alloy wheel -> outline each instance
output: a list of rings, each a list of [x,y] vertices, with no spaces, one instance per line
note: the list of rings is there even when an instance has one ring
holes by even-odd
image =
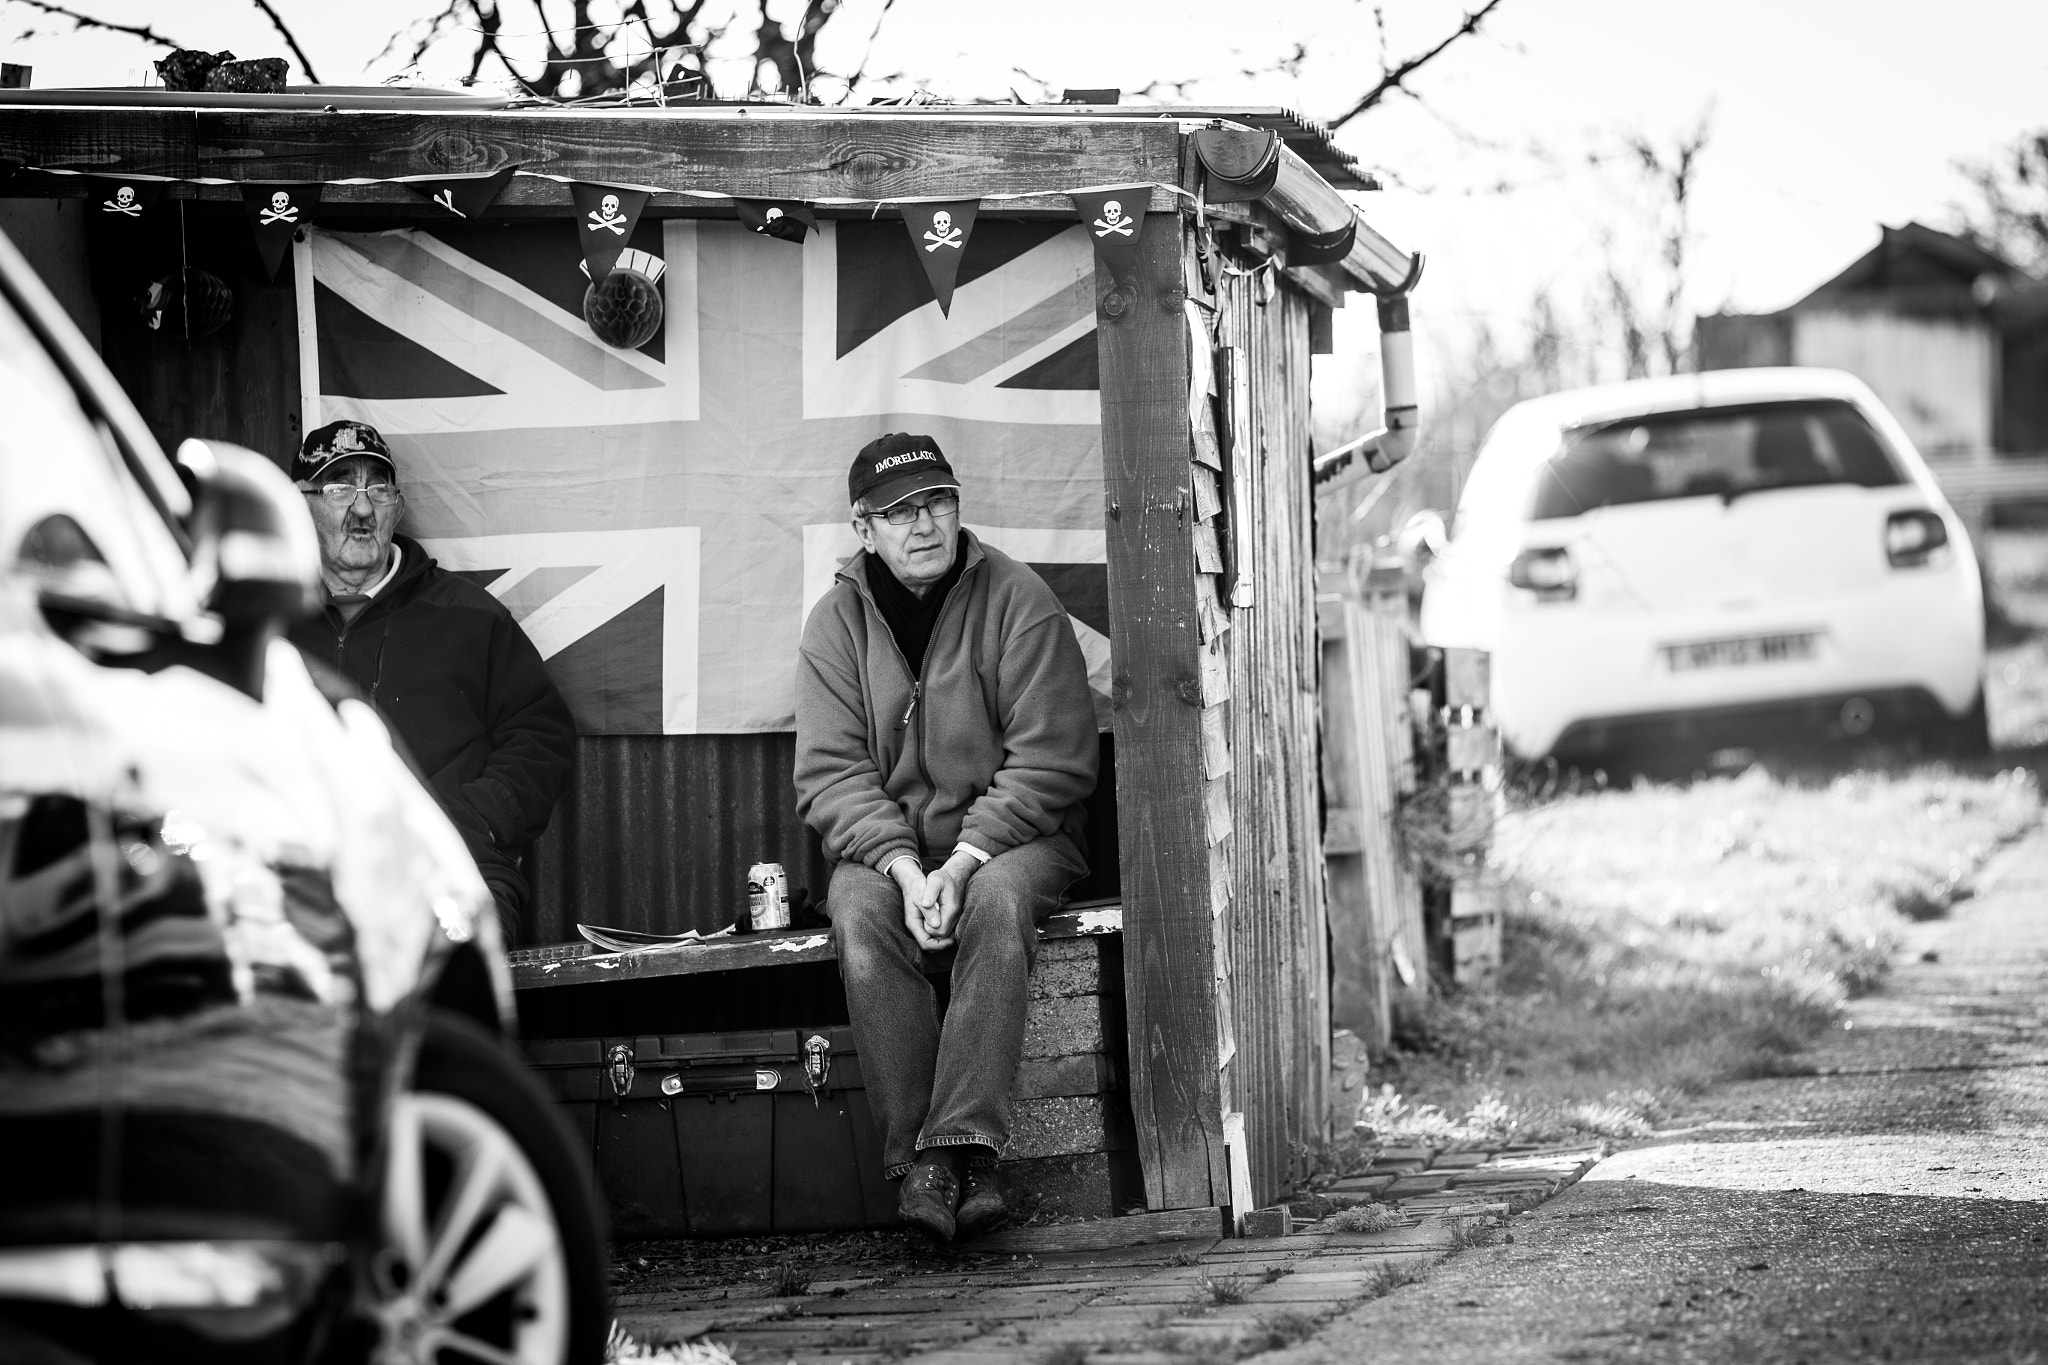
[[[428,1091],[403,1094],[392,1109],[390,1159],[381,1214],[385,1241],[371,1268],[380,1338],[375,1365],[559,1365],[567,1348],[570,1326],[569,1289],[562,1237],[543,1182],[526,1154],[490,1113],[458,1097]]]

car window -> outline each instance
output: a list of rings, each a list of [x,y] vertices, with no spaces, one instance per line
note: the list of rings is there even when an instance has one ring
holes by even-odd
[[[1845,400],[1812,400],[1702,409],[1637,417],[1567,430],[1558,454],[1549,460],[1538,477],[1531,517],[1540,520],[1573,516],[1596,508],[1704,496],[1733,497],[1772,489],[1833,485],[1880,487],[1903,483],[1903,474],[1863,415]]]

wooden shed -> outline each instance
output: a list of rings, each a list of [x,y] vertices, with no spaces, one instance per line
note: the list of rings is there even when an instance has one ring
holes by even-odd
[[[477,261],[497,261],[485,229],[553,233],[573,266],[570,227],[616,210],[589,195],[646,196],[622,249],[697,242],[692,290],[669,289],[667,308],[742,329],[748,309],[835,283],[843,303],[879,277],[930,290],[903,218],[963,203],[976,241],[1058,247],[1094,264],[1075,316],[1006,314],[1002,328],[932,311],[930,328],[962,327],[948,364],[1009,347],[962,402],[994,404],[1032,366],[1088,408],[1057,436],[1100,460],[1082,527],[1103,576],[1105,786],[1096,804],[1094,927],[1119,926],[1126,1087],[1144,1202],[1150,1210],[1253,1209],[1286,1197],[1305,1153],[1325,1138],[1331,985],[1322,849],[1308,372],[1349,292],[1374,292],[1385,328],[1402,330],[1419,261],[1381,238],[1337,191],[1372,187],[1322,131],[1281,110],[1052,106],[820,108],[713,104],[601,108],[512,107],[494,97],[309,90],[274,97],[179,96],[156,92],[0,92],[0,155],[14,165],[0,222],[46,273],[165,443],[203,434],[285,458],[338,382],[321,372],[331,331],[361,323],[326,299],[347,289],[316,270],[318,241],[407,228],[429,258],[453,241]],[[723,730],[699,694],[662,693],[661,724],[586,722],[574,786],[532,861],[537,891],[520,980],[541,996],[583,971],[576,950],[549,950],[580,922],[662,933],[717,927],[744,901],[743,866],[779,855],[796,884],[823,888],[823,867],[793,813],[790,736],[760,724]],[[232,319],[192,341],[144,325],[133,297],[163,266],[202,267],[233,292]],[[807,210],[822,229],[773,259],[732,238],[768,207]],[[562,414],[560,453],[546,471],[569,487],[586,444],[603,444],[599,410]],[[626,629],[679,631],[675,579],[634,601]],[[277,188],[293,193],[292,242],[272,277],[251,234],[280,228]],[[766,273],[733,303],[709,244],[741,253]],[[1413,443],[1411,406],[1352,458],[1384,463]],[[685,623],[703,652],[730,646],[738,618],[693,610]],[[929,413],[901,382],[869,424],[907,426]],[[486,207],[456,219],[438,192],[495,177]],[[689,553],[750,566],[707,519]],[[731,950],[790,967],[823,955],[798,943],[777,959],[760,940]],[[679,358],[674,331],[662,357],[634,359],[619,393]],[[823,239],[841,243],[837,277],[812,272]],[[729,452],[750,471],[773,466],[788,449]],[[553,327],[582,321],[505,286]],[[978,430],[972,406],[944,417],[952,439]],[[977,268],[970,244],[957,298],[970,301]],[[481,484],[501,477],[482,453],[465,456]],[[823,383],[830,355],[802,369],[799,387]],[[818,467],[842,469],[855,445],[829,449]],[[566,646],[550,665],[596,668]],[[1390,393],[1412,392],[1412,375],[1389,370]],[[817,974],[777,990],[827,989]],[[484,494],[462,515],[492,516]]]

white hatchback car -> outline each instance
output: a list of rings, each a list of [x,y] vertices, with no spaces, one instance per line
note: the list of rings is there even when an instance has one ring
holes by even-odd
[[[1491,652],[1493,710],[1507,742],[1518,754],[1599,766],[1785,738],[1914,737],[1960,753],[1985,749],[1983,608],[1978,566],[1964,529],[1897,421],[1861,381],[1837,371],[1787,368],[1719,371],[1576,390],[1529,400],[1507,411],[1486,438],[1459,502],[1451,539],[1426,574],[1420,629],[1428,645],[1474,647]]]

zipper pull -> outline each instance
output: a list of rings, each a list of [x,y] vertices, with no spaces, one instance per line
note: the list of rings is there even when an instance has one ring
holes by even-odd
[[[912,718],[921,697],[921,681],[914,682],[909,703],[898,725],[899,730],[906,729]]]

